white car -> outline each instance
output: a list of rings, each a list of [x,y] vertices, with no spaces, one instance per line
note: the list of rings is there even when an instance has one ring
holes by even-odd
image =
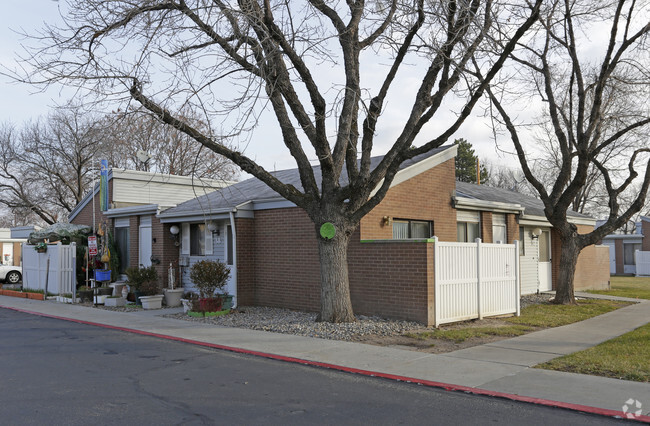
[[[4,265],[0,265],[0,280],[10,284],[15,284],[21,281],[22,277],[22,268],[19,266]]]

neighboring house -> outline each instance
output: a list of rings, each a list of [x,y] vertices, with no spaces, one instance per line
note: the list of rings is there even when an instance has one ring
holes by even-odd
[[[121,275],[130,266],[149,266],[155,264],[164,286],[168,283],[168,268],[171,263],[175,269],[178,264],[178,250],[169,231],[170,225],[161,224],[157,217],[158,213],[179,203],[216,190],[232,183],[224,181],[171,175],[149,172],[113,169],[108,172],[108,210],[104,212],[100,211],[99,193],[99,184],[95,185],[94,190],[88,193],[69,215],[69,223],[99,227],[100,222],[104,228],[112,229],[120,261],[120,271]]]
[[[635,227],[634,233],[627,234],[619,233],[607,235],[601,243],[609,248],[609,266],[611,274],[637,274],[635,253],[637,250],[646,252],[650,252],[650,217],[645,216],[641,216]]]
[[[28,234],[35,229],[32,225],[28,227],[0,228],[0,243],[1,257],[0,264],[11,266],[21,266],[21,244],[27,241]]]
[[[444,146],[403,163],[384,200],[363,218],[349,245],[348,256],[351,297],[355,313],[406,319],[432,324],[434,298],[433,243],[430,237],[435,235],[442,241],[472,241],[479,236],[487,243],[496,242],[511,243],[520,238],[522,292],[531,293],[553,289],[560,256],[558,240],[542,213],[542,202],[505,190],[455,182],[455,164],[456,146]],[[193,289],[187,268],[200,259],[219,259],[228,264],[232,270],[227,292],[236,296],[236,302],[243,305],[275,306],[310,311],[318,311],[320,296],[320,271],[315,227],[304,211],[280,196],[255,177],[181,204],[158,214],[161,224],[180,230],[180,263],[184,265],[183,282],[186,289]],[[580,255],[575,288],[602,288],[608,285],[607,248],[591,246]],[[301,187],[297,169],[272,172],[282,182]],[[583,230],[593,229],[595,220],[576,214],[569,217]],[[320,169],[315,167],[316,180],[320,181]],[[373,167],[382,159],[372,158]]]

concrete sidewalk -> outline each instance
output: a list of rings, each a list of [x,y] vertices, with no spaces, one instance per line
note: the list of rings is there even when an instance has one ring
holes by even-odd
[[[620,412],[629,399],[641,402],[643,415],[650,415],[650,384],[576,374],[534,369],[529,367],[559,356],[585,349],[625,333],[650,322],[650,301],[645,301],[581,322],[475,347],[438,355],[385,347],[236,328],[222,327],[160,317],[174,311],[117,312],[71,305],[0,296],[0,306],[52,316],[122,328],[249,351],[337,366],[347,370],[361,370],[431,382],[438,382],[481,390],[485,393],[504,393]]]

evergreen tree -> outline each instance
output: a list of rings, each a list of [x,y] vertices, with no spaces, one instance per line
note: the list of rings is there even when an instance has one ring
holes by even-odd
[[[473,183],[477,183],[477,164],[478,156],[476,156],[471,144],[464,138],[454,140],[454,144],[458,146],[458,152],[455,160],[456,180],[463,182]],[[480,164],[480,184],[488,184],[489,176],[487,168],[484,164]]]

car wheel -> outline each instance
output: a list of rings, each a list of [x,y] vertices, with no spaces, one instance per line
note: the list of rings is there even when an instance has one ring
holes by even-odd
[[[8,273],[6,277],[6,281],[9,283],[14,284],[18,283],[21,279],[21,275],[19,272],[15,271],[12,271]]]

